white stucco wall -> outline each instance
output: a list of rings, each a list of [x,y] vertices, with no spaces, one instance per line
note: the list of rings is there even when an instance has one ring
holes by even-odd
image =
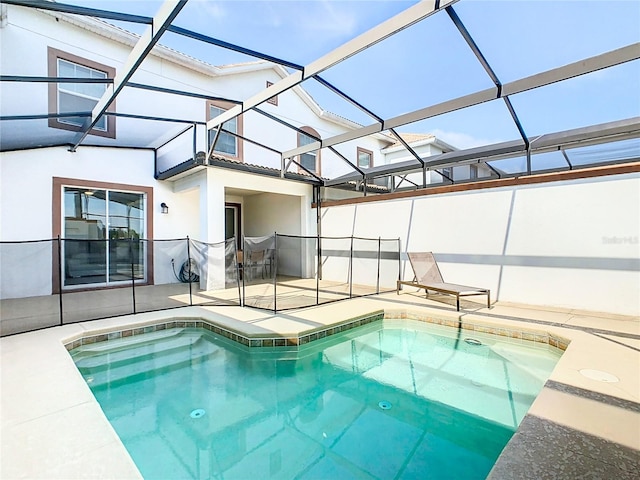
[[[367,237],[400,237],[403,251],[434,251],[446,281],[491,288],[493,300],[640,316],[640,174],[628,174],[615,176],[468,192],[426,196],[407,199],[323,208],[323,236],[353,235]],[[409,280],[413,276],[409,263],[403,255],[402,267],[403,277]]]
[[[243,236],[258,236],[269,235],[275,232],[296,235],[316,235],[315,213],[310,209],[313,194],[311,186],[298,182],[256,175],[222,168],[209,167],[175,182],[175,191],[188,191],[197,188],[200,193],[200,236],[195,238],[205,242],[216,243],[224,240],[224,227],[225,201],[233,201],[242,205]],[[224,279],[221,275],[225,270],[211,268],[212,275],[205,288],[218,288],[223,285]],[[229,189],[233,191],[241,191],[245,194],[227,194]]]
[[[310,199],[306,196],[296,197],[296,196],[267,193],[247,197],[245,203],[246,236],[264,236],[273,234],[298,236],[304,234],[310,234],[304,226],[306,215],[310,209]],[[313,256],[313,252],[306,252],[311,243],[287,237],[278,237],[277,246],[278,255],[277,262],[279,275],[302,276],[311,276],[308,272],[303,274],[302,267],[309,253]]]
[[[302,183],[210,167],[197,169],[193,173],[175,181],[158,181],[153,178],[153,151],[82,147],[72,154],[64,147],[40,149],[0,153],[0,241],[18,241],[51,239],[53,234],[53,177],[147,187],[153,188],[153,203],[148,205],[148,210],[153,212],[153,238],[157,240],[189,237],[205,243],[215,243],[224,241],[224,209],[227,188],[256,192],[253,196],[242,197],[244,221],[243,229],[246,235],[260,235],[275,232],[290,234],[316,235],[315,214],[309,209],[312,199],[312,187]],[[3,295],[22,296],[45,295],[51,293],[51,248],[43,248],[30,266],[27,258],[20,259],[20,270],[35,272],[28,282],[3,286]],[[169,256],[157,254],[154,258],[154,283],[174,282]],[[210,269],[211,275],[203,275],[206,288],[218,288],[224,284],[223,268],[218,269],[213,264]],[[160,205],[164,201],[169,207],[169,213],[162,215]],[[176,260],[178,269],[182,260],[178,252]],[[255,201],[247,201],[255,196]]]
[[[199,190],[193,188],[175,192],[172,182],[157,181],[153,177],[153,151],[85,147],[72,154],[64,147],[40,149],[0,153],[0,241],[18,241],[51,239],[53,234],[53,177],[148,187],[153,188],[153,203],[147,204],[147,212],[153,211],[153,239],[172,239],[199,236],[200,209]],[[24,284],[2,285],[3,296],[14,290],[24,296],[51,294],[51,250],[44,249],[36,259],[24,254],[20,260],[20,268],[30,272],[31,281],[25,278]],[[156,284],[174,281],[169,264],[159,264],[159,254],[155,257],[154,272]],[[162,201],[169,206],[169,213],[165,215],[160,213]],[[34,276],[42,277],[42,281],[32,282]],[[149,232],[145,232],[145,238],[149,238]]]
[[[301,212],[303,207],[302,203],[306,200],[306,197],[297,197],[289,195],[284,195],[265,193],[247,197],[245,204],[245,222],[246,226],[245,231],[246,236],[260,236],[273,234],[275,232],[288,235],[301,235],[302,231],[302,216]],[[305,210],[309,208],[310,203],[305,205]]]

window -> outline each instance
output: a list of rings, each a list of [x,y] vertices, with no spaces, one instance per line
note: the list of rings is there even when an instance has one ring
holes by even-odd
[[[362,148],[357,146],[357,166],[360,168],[369,168],[373,166],[373,152]]]
[[[277,106],[278,104],[278,97],[277,95],[272,97],[267,100],[267,103]],[[266,82],[266,86],[267,88],[273,85],[273,82],[267,81]]]
[[[445,167],[443,168],[442,169],[442,174],[444,175],[443,180],[443,181],[452,180],[453,182],[453,167]]]
[[[232,134],[242,135],[242,115],[227,121],[222,125],[222,129],[215,147],[214,152],[226,157],[230,157],[235,159],[242,160],[242,142]],[[209,101],[207,109],[207,120],[214,118],[231,108],[234,104],[227,102]],[[213,143],[218,128],[209,130],[209,147]]]
[[[478,178],[478,166],[475,164],[471,164],[470,166],[469,164],[470,172],[470,179],[472,179],[473,180]]]
[[[319,175],[320,173],[320,151],[316,150],[316,151],[307,152],[299,156],[298,162],[305,168],[310,171]],[[317,131],[310,127],[301,127],[302,132],[298,132],[298,147],[310,144],[316,142],[320,136]],[[302,168],[298,168],[300,173],[306,173]],[[309,135],[302,133],[306,131]]]
[[[126,285],[131,285],[131,281],[152,283],[151,258],[151,248],[146,240],[152,240],[152,215],[146,206],[153,201],[153,188],[68,179],[54,178],[54,236],[60,235],[62,239],[62,287],[66,289]]]
[[[107,83],[49,83],[49,112],[61,114],[68,113],[91,112],[107,88]],[[115,69],[53,48],[48,48],[48,74],[52,77],[63,77],[101,79],[111,78],[115,77]],[[49,119],[49,127],[68,130],[79,131],[88,117],[84,116],[70,116]],[[105,115],[100,118],[98,122],[89,133],[95,135],[115,138],[115,117]],[[109,107],[108,111],[115,111],[115,102]]]

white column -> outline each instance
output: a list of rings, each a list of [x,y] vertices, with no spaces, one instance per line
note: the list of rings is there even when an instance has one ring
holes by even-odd
[[[200,221],[201,241],[211,244],[224,241],[224,223],[225,207],[224,184],[216,180],[214,169],[208,167],[205,171],[206,175],[200,187],[200,206],[201,216]],[[203,263],[200,267],[201,274],[200,279],[200,288],[207,290],[223,289],[225,285],[225,269],[224,248],[217,245],[206,248]]]

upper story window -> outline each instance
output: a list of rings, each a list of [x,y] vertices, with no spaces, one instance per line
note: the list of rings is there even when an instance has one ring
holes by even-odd
[[[319,175],[320,173],[320,150],[308,152],[300,155],[298,161],[303,167],[310,171]],[[316,138],[321,138],[317,131],[310,127],[305,126],[301,128],[302,132],[298,132],[298,147],[310,144],[317,141]],[[300,173],[305,171],[299,167]],[[304,132],[311,134],[307,136]]]
[[[478,177],[478,166],[475,164],[471,164],[470,166],[469,164],[470,172],[470,179],[477,179]]]
[[[58,114],[83,112],[90,113],[104,93],[107,87],[107,83],[49,83],[49,112]],[[48,75],[54,77],[104,79],[115,77],[115,69],[50,47],[48,51]],[[80,131],[88,117],[84,116],[68,116],[49,119],[49,127],[67,130]],[[115,117],[103,115],[89,133],[95,135],[115,138]],[[115,111],[115,102],[109,107],[108,111]]]
[[[444,176],[443,179],[444,180],[449,180],[447,179],[453,180],[453,167],[449,166],[450,167],[446,167],[442,168],[442,172]]]
[[[278,97],[277,95],[272,97],[267,100],[267,103],[277,106],[278,104]],[[267,81],[266,82],[266,86],[267,88],[273,85],[273,82]]]
[[[373,152],[357,146],[357,166],[360,168],[369,168],[373,166]]]
[[[242,160],[242,142],[233,134],[242,135],[242,117],[240,116],[227,121],[223,125],[215,147],[214,152],[223,156],[232,158]],[[209,101],[207,105],[207,120],[213,119],[227,110],[234,105],[229,102]],[[218,128],[209,130],[209,147],[213,143]]]

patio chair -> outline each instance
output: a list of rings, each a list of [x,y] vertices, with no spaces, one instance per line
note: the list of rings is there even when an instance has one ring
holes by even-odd
[[[460,309],[460,297],[478,295],[487,295],[487,308],[490,308],[490,290],[482,288],[468,286],[464,285],[445,283],[433,254],[430,252],[417,252],[415,253],[408,253],[409,260],[414,273],[414,280],[410,281],[397,280],[397,293],[399,294],[402,285],[409,285],[417,287],[420,289],[424,288],[427,296],[430,290],[441,293],[452,295],[456,296],[456,307],[458,312]]]
[[[247,279],[252,280],[256,278],[256,274],[260,271],[261,278],[265,278],[265,274],[267,274],[267,266],[265,254],[265,250],[257,250],[253,251],[250,251],[248,260],[244,265],[243,271],[247,275]]]

